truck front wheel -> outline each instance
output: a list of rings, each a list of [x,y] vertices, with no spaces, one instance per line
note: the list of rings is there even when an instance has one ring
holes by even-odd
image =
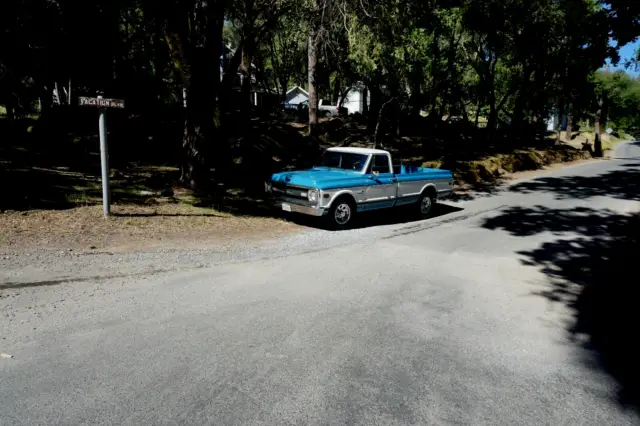
[[[340,230],[343,229],[347,229],[352,224],[354,216],[356,212],[356,207],[354,203],[346,197],[341,197],[333,202],[327,218],[332,228]]]

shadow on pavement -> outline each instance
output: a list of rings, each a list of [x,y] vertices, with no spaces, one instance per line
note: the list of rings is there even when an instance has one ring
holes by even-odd
[[[585,199],[597,196],[603,196],[631,200],[640,200],[640,161],[635,162],[626,162],[621,165],[622,169],[615,170],[596,176],[581,176],[577,175],[557,177],[546,177],[524,182],[512,186],[508,189],[513,192],[525,193],[544,192],[553,193],[557,199]]]
[[[485,198],[499,194],[505,190],[508,180],[504,179],[499,179],[492,182],[488,182],[484,183],[480,182],[475,184],[458,186],[447,200],[456,201],[471,201],[480,198]]]
[[[570,339],[584,348],[584,362],[588,367],[605,371],[619,383],[618,403],[636,409],[640,409],[640,348],[637,344],[637,335],[640,325],[640,283],[635,265],[640,255],[640,214],[624,215],[610,210],[585,207],[569,209],[553,209],[541,206],[529,207],[512,207],[505,209],[496,217],[488,218],[483,224],[484,228],[504,231],[520,238],[550,231],[559,238],[532,250],[517,252],[523,264],[539,268],[550,280],[537,294],[551,301],[564,304],[573,310],[574,320],[567,329]],[[559,199],[587,199],[597,196],[606,196],[640,201],[640,171],[637,164],[623,164],[624,168],[593,177],[571,176],[539,179],[516,185],[514,190],[525,193],[548,192],[556,194]]]
[[[162,272],[161,270],[157,270],[148,272],[128,274],[114,275],[78,277],[78,278],[65,277],[60,279],[28,282],[0,282],[0,290],[18,289],[53,286],[70,283],[81,282],[85,282],[104,281],[116,278],[130,277],[147,275],[148,274]]]
[[[419,217],[415,212],[416,206],[404,206],[400,207],[359,213],[358,214],[351,229],[359,229],[378,226],[411,223],[426,220]],[[314,228],[326,230],[331,230],[326,221],[321,218],[295,214],[287,215],[287,219],[292,221],[297,224]],[[463,210],[460,208],[437,202],[434,206],[430,217],[427,221],[437,217],[443,216]]]
[[[377,226],[400,224],[411,223],[425,220],[416,214],[417,206],[406,206],[404,207],[361,213],[354,228],[363,228]],[[434,207],[428,220],[443,216],[463,210],[462,208],[456,207],[442,203],[438,203],[433,206]]]

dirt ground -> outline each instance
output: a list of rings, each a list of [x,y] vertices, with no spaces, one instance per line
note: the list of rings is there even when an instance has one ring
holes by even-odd
[[[20,212],[7,212],[0,215],[0,252],[17,251],[32,249],[135,251],[148,251],[177,248],[190,249],[220,247],[235,241],[249,244],[298,232],[301,227],[285,220],[272,218],[235,216],[206,209],[178,204],[166,204],[157,206],[113,205],[112,217],[104,218],[101,206],[88,206],[62,210],[35,210]]]

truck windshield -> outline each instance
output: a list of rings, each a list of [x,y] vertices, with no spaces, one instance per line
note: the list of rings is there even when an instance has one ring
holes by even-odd
[[[335,151],[325,151],[316,163],[316,167],[323,167],[340,169],[361,171],[364,167],[368,158],[368,155]]]

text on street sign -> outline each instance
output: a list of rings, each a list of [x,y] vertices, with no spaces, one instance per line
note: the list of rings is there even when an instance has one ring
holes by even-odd
[[[124,100],[118,99],[111,99],[91,97],[79,97],[79,106],[90,106],[102,108],[119,108],[121,109],[125,107],[125,103]]]

